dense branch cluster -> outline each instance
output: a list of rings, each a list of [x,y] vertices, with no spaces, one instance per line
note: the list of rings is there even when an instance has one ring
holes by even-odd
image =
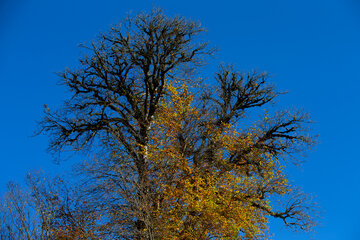
[[[286,161],[313,144],[313,138],[307,134],[305,125],[309,122],[307,115],[297,111],[281,111],[271,115],[264,113],[251,127],[243,123],[250,113],[258,113],[279,95],[274,86],[268,83],[268,75],[260,73],[239,73],[230,65],[221,65],[215,75],[215,83],[208,89],[197,78],[195,74],[211,51],[198,36],[205,30],[199,24],[180,17],[168,18],[159,10],[153,10],[150,14],[143,13],[114,27],[85,49],[90,53],[81,59],[79,68],[59,74],[64,85],[73,92],[71,96],[58,111],[46,110],[39,132],[46,132],[51,138],[49,150],[53,153],[94,150],[87,161],[76,169],[81,176],[77,183],[67,184],[59,178],[45,181],[38,175],[28,177],[29,194],[21,194],[19,188],[14,185],[9,186],[10,191],[4,203],[5,207],[14,204],[28,205],[15,208],[15,213],[4,211],[18,221],[11,230],[9,220],[2,220],[0,227],[2,239],[218,239],[265,239],[269,217],[280,218],[288,226],[294,229],[309,230],[314,226],[312,202],[302,193],[290,185],[284,171]],[[281,207],[277,210],[272,201],[279,201]],[[29,199],[26,203],[17,195]],[[30,222],[34,225],[23,225]]]

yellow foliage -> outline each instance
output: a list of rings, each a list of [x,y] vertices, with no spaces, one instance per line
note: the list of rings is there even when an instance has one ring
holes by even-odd
[[[164,239],[253,239],[266,233],[268,220],[266,212],[254,205],[259,203],[263,206],[270,208],[267,198],[258,191],[264,189],[268,191],[287,191],[287,182],[282,173],[279,163],[270,156],[254,150],[250,153],[252,160],[261,164],[262,171],[261,176],[255,174],[247,175],[247,171],[257,171],[248,166],[238,165],[228,162],[226,157],[238,148],[248,149],[253,144],[257,136],[257,129],[245,135],[240,133],[236,127],[230,124],[224,124],[220,127],[216,128],[208,126],[206,130],[208,139],[218,146],[217,151],[213,153],[211,161],[202,161],[200,165],[195,162],[192,155],[185,153],[179,136],[186,131],[186,126],[190,124],[197,124],[202,115],[197,108],[193,106],[193,96],[187,85],[173,82],[167,85],[168,100],[162,102],[157,113],[155,125],[151,138],[151,145],[149,151],[149,157],[152,161],[154,174],[153,185],[157,196],[152,213],[157,223],[155,230],[157,235]]]

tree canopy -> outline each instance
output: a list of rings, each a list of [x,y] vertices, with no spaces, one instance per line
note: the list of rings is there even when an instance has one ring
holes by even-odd
[[[10,231],[8,219],[1,222],[0,230],[7,236],[33,236],[24,239],[259,239],[268,238],[268,221],[272,217],[281,219],[286,226],[296,230],[310,231],[316,223],[311,199],[291,184],[285,173],[285,167],[314,143],[314,139],[307,130],[310,122],[307,114],[297,110],[286,110],[274,111],[272,104],[281,93],[277,91],[267,74],[254,72],[240,73],[232,65],[220,64],[213,82],[207,83],[201,79],[201,68],[213,51],[203,39],[204,30],[199,23],[180,17],[166,17],[159,8],[126,19],[112,28],[86,47],[86,55],[80,59],[79,66],[59,74],[62,84],[71,91],[71,95],[58,110],[46,109],[39,133],[43,132],[50,136],[49,150],[57,157],[68,151],[85,152],[88,159],[76,168],[81,180],[70,184],[60,178],[50,178],[44,181],[41,175],[28,175],[29,194],[19,194],[17,185],[9,185],[10,192],[3,206],[11,206],[18,202],[29,202],[27,209],[31,218],[12,216],[20,221],[18,228]],[[14,194],[23,196],[29,201],[13,198]],[[24,215],[17,206],[14,211],[20,216]]]

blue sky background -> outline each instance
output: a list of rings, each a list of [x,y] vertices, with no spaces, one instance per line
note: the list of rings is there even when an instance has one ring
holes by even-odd
[[[0,0],[0,143],[0,189],[3,193],[8,180],[22,181],[27,171],[40,168],[54,173],[59,172],[72,163],[67,162],[58,166],[53,163],[50,155],[46,153],[47,136],[31,137],[41,117],[44,103],[54,108],[60,105],[67,93],[63,86],[57,85],[58,79],[54,73],[75,65],[81,52],[77,44],[93,39],[101,31],[106,31],[110,25],[119,22],[129,10],[135,13],[143,9],[148,10],[155,6],[163,7],[167,15],[179,14],[201,22],[208,31],[206,38],[219,49],[215,60],[233,63],[240,70],[258,70],[270,72],[279,90],[288,90],[289,94],[281,96],[278,102],[280,106],[303,108],[310,113],[314,122],[313,132],[320,135],[320,143],[310,152],[301,168],[289,167],[289,176],[306,192],[313,194],[323,211],[322,225],[316,229],[317,233],[309,235],[287,231],[276,222],[270,225],[270,231],[274,233],[274,239],[351,239],[360,239],[359,201],[360,193],[359,131],[360,25],[360,2],[355,0],[309,0],[295,1],[265,0],[241,1],[188,1],[148,1],[144,0],[124,1],[65,0],[59,1],[33,0]],[[213,65],[208,65],[207,74],[214,71]]]

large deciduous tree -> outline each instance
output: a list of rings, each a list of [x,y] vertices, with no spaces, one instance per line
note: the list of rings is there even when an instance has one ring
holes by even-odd
[[[256,239],[265,236],[269,216],[282,219],[286,225],[296,229],[309,230],[313,225],[311,209],[303,194],[296,192],[283,172],[286,160],[311,145],[313,141],[306,131],[307,116],[299,111],[280,111],[271,115],[266,113],[250,126],[248,115],[271,104],[279,94],[268,81],[268,75],[256,73],[240,74],[232,66],[221,65],[215,75],[215,84],[206,87],[198,78],[197,71],[211,51],[199,35],[205,31],[198,23],[180,17],[168,18],[159,10],[154,10],[150,13],[142,13],[115,26],[107,33],[100,35],[97,41],[86,47],[88,54],[81,59],[77,69],[69,69],[60,74],[62,83],[71,91],[72,97],[57,111],[46,110],[46,115],[41,123],[42,130],[51,136],[49,149],[54,153],[61,153],[68,150],[79,151],[93,149],[93,159],[83,164],[79,171],[86,176],[82,196],[87,198],[81,209],[87,209],[97,221],[89,219],[89,226],[98,225],[95,231],[113,239]],[[276,209],[272,201],[283,203],[283,208]],[[86,215],[77,212],[76,216],[83,219]]]

